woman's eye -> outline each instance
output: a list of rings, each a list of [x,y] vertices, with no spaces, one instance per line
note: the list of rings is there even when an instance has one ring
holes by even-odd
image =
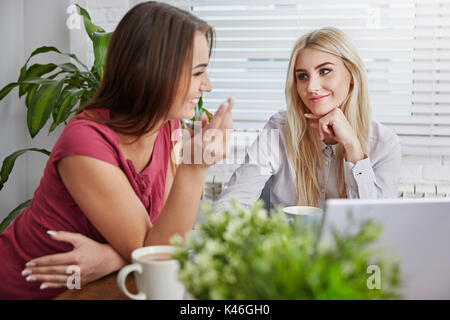
[[[194,76],[198,77],[196,76],[200,76],[204,73],[202,72],[196,72],[198,73],[194,73]]]
[[[298,79],[301,80],[306,80],[308,77],[309,76],[305,73],[301,73],[297,74]]]
[[[333,70],[325,68],[320,70],[320,74],[323,75],[324,75],[329,73]]]

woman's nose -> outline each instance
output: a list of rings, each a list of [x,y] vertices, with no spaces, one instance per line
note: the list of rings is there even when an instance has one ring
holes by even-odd
[[[315,77],[311,77],[308,82],[308,88],[307,86],[308,92],[312,92],[311,93],[320,91],[321,86],[320,84],[320,80]]]
[[[205,92],[209,92],[213,89],[212,88],[209,77],[206,73],[205,76],[202,82],[201,83],[200,87],[200,91]]]

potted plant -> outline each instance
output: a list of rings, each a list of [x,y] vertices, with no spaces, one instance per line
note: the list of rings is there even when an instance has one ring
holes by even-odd
[[[27,127],[31,138],[35,137],[48,122],[52,121],[49,130],[49,134],[55,130],[61,124],[65,125],[78,108],[90,99],[98,89],[103,76],[104,65],[109,42],[112,34],[107,32],[102,28],[92,23],[89,13],[83,8],[77,4],[78,13],[82,16],[85,30],[92,42],[94,57],[94,63],[90,68],[85,64],[74,54],[62,52],[55,47],[43,46],[34,50],[21,69],[17,81],[8,84],[0,90],[0,101],[14,89],[18,87],[19,98],[25,96],[25,103],[27,110]],[[49,156],[51,151],[41,148],[32,147],[15,151],[4,159],[0,171],[0,191],[4,186],[14,166],[16,160],[26,152],[38,152]],[[73,62],[58,64],[52,63],[27,65],[35,55],[52,52],[71,58]],[[31,200],[27,200],[16,207],[0,224],[0,233],[9,225],[20,212],[28,206]],[[204,112],[211,118],[211,114],[203,107],[202,97],[200,98],[193,121]]]
[[[85,29],[92,42],[95,59],[93,66],[89,68],[72,53],[64,53],[54,47],[44,46],[35,49],[20,70],[18,80],[8,84],[0,90],[0,101],[16,87],[20,88],[18,92],[19,98],[25,96],[25,105],[27,109],[27,127],[31,138],[35,137],[51,118],[52,119],[49,134],[61,124],[66,124],[68,119],[72,116],[79,106],[89,100],[97,90],[101,81],[107,48],[111,33],[107,33],[104,29],[92,23],[88,11],[77,5],[79,13],[83,17]],[[42,148],[25,148],[14,152],[4,159],[0,172],[0,191],[4,186],[14,166],[16,160],[25,153],[32,151],[50,155],[50,151]],[[58,64],[52,63],[27,65],[35,55],[52,52],[71,58],[73,62]],[[31,200],[27,200],[19,205],[11,212],[7,216],[0,225],[0,233],[4,230],[22,210],[28,206]]]
[[[181,237],[174,237],[171,242],[180,247],[174,256],[180,263],[179,278],[193,298],[200,299],[385,299],[400,297],[395,291],[400,287],[398,263],[389,261],[369,246],[382,232],[381,228],[369,220],[359,226],[359,233],[352,235],[343,235],[335,231],[333,244],[318,243],[318,225],[303,225],[300,221],[293,224],[287,221],[280,209],[273,210],[269,216],[263,208],[262,202],[258,202],[248,210],[242,209],[235,203],[232,209],[219,213],[214,213],[210,206],[204,207],[206,222],[198,227],[197,231],[188,237],[185,244]],[[369,290],[367,283],[369,276],[367,269],[369,263],[378,265],[383,271],[383,285],[381,289]]]

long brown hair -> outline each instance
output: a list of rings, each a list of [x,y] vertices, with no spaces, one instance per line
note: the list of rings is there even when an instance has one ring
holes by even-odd
[[[102,123],[120,133],[136,136],[140,136],[152,130],[161,120],[166,118],[170,109],[178,97],[186,95],[190,85],[194,36],[197,31],[203,32],[208,41],[210,55],[213,46],[214,32],[211,26],[188,12],[164,3],[149,1],[137,5],[130,9],[120,21],[110,40],[105,63],[103,78],[99,88],[91,100],[79,108],[78,113],[97,108],[105,108],[110,110],[110,119],[91,119]]]

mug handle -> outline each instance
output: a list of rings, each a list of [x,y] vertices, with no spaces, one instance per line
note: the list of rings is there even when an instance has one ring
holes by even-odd
[[[118,275],[117,279],[117,283],[122,292],[131,299],[138,300],[143,300],[147,299],[145,293],[139,292],[138,294],[134,294],[130,293],[126,287],[126,283],[125,282],[127,277],[129,273],[134,272],[138,272],[140,275],[142,272],[142,266],[139,264],[130,264],[132,265],[128,265],[121,269]]]

